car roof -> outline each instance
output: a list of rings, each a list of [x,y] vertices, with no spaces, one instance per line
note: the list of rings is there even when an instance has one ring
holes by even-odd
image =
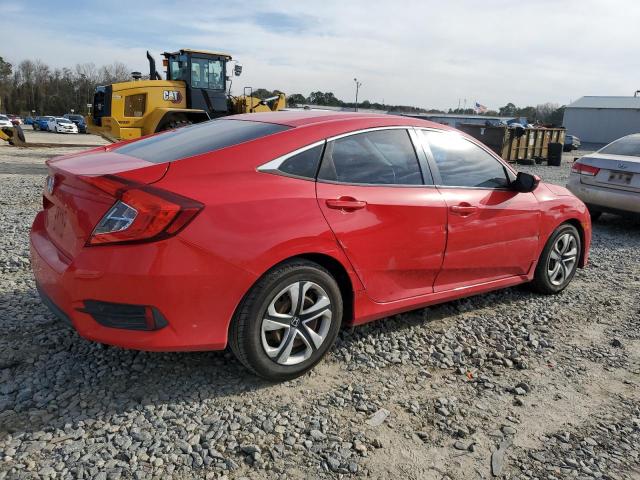
[[[420,126],[448,130],[452,130],[449,126],[412,117],[382,113],[339,112],[322,110],[287,110],[275,112],[263,112],[235,115],[222,118],[234,120],[248,120],[286,125],[292,127],[317,126],[325,124],[342,124],[347,132],[351,124],[357,124],[359,128],[365,126],[369,127],[398,125],[403,126]]]

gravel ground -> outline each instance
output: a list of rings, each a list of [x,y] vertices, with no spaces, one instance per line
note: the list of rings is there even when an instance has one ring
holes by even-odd
[[[247,374],[228,352],[186,353],[146,353],[104,347],[85,341],[59,323],[40,302],[35,291],[28,258],[28,229],[40,202],[42,160],[53,153],[48,149],[18,150],[0,147],[0,164],[20,164],[10,173],[0,173],[0,434],[0,478],[181,478],[346,478],[350,477],[426,479],[527,478],[551,479],[568,478],[640,479],[640,223],[604,214],[595,226],[590,266],[578,272],[571,286],[559,296],[543,297],[518,287],[403,314],[354,329],[343,328],[335,349],[312,373],[294,381],[272,386]],[[569,172],[568,155],[563,167],[524,167],[551,182],[563,184]]]

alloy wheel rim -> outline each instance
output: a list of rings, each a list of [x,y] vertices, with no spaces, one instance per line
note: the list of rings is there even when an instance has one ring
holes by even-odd
[[[261,324],[261,337],[263,349],[269,358],[281,365],[295,365],[305,361],[323,344],[326,339],[330,329],[332,318],[332,307],[330,299],[325,290],[316,283],[308,281],[298,281],[287,286],[274,296],[263,316]]]
[[[550,283],[556,286],[564,284],[574,270],[577,263],[578,251],[578,245],[576,237],[569,233],[565,233],[556,239],[550,253],[547,264],[547,273]]]

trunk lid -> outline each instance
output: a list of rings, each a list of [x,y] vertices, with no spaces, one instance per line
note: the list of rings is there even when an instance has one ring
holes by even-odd
[[[158,181],[167,173],[170,163],[158,164],[101,149],[97,149],[83,154],[74,154],[53,159],[47,162],[49,172],[43,194],[43,204],[45,219],[45,229],[52,242],[66,255],[73,258],[85,244],[96,225],[116,201],[113,197],[86,181],[87,177],[113,175],[143,184],[150,184]]]
[[[640,192],[640,158],[626,155],[600,154],[597,153],[583,157],[578,161],[583,164],[592,166],[600,169],[595,176],[580,175],[581,183],[591,185],[626,191]]]

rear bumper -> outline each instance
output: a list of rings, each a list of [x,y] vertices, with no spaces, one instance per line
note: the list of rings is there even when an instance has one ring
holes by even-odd
[[[35,219],[30,236],[31,263],[38,288],[44,303],[62,320],[72,325],[81,336],[92,341],[133,349],[153,351],[194,350],[220,350],[226,347],[228,326],[237,305],[256,278],[245,271],[220,260],[208,252],[193,247],[178,237],[150,244],[95,247],[83,248],[74,259],[65,256],[48,237],[44,228],[44,216],[40,213]],[[147,331],[109,327],[98,322],[86,307],[86,300],[148,306],[161,314],[167,323],[155,330]]]
[[[619,190],[603,187],[585,184],[580,181],[580,175],[572,173],[567,184],[567,188],[582,201],[590,207],[596,209],[600,207],[605,210],[620,212],[640,213],[640,193]]]

